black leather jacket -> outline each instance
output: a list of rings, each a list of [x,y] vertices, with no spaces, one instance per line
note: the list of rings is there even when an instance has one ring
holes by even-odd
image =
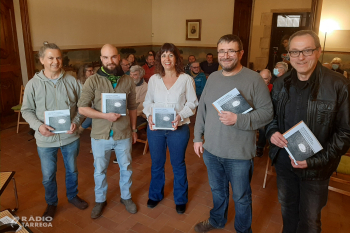
[[[324,67],[318,62],[316,69],[316,77],[313,83],[311,83],[311,93],[308,101],[307,116],[307,122],[305,122],[320,142],[324,150],[322,150],[306,160],[308,167],[300,172],[301,178],[305,180],[323,180],[329,178],[337,168],[342,155],[346,153],[350,146],[350,82],[343,76],[335,72]],[[266,126],[266,135],[270,142],[272,135],[277,131],[284,133],[284,117],[285,105],[289,97],[289,89],[291,82],[291,72],[296,72],[292,70],[284,75],[275,80],[271,94],[274,110],[274,118],[272,122]],[[269,155],[273,164],[280,148],[270,143],[270,148]]]

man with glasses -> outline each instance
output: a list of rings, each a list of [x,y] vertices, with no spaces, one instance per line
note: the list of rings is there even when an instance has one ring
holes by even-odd
[[[124,74],[129,75],[130,75],[130,64],[127,60],[123,58],[120,62],[121,67],[124,73]]]
[[[225,35],[220,38],[217,44],[218,54],[218,59],[221,66],[222,70],[214,72],[210,75],[201,96],[198,109],[194,132],[194,147],[195,153],[199,156],[203,152],[203,159],[207,167],[208,176],[213,198],[213,207],[210,213],[210,218],[202,222],[198,223],[195,227],[195,231],[200,232],[205,232],[219,228],[224,228],[227,221],[229,198],[229,183],[231,183],[232,191],[232,196],[235,203],[235,228],[237,233],[248,233],[252,232],[251,228],[252,216],[252,203],[250,182],[253,170],[253,159],[255,155],[256,133],[257,129],[269,123],[273,117],[273,110],[269,91],[259,74],[242,66],[240,62],[244,53],[242,43],[238,36],[232,35]],[[236,87],[241,94],[255,110],[245,114],[236,114],[227,111],[217,112],[212,103]],[[203,133],[205,140],[204,146],[202,138]]]
[[[202,71],[201,73],[199,62],[192,62],[190,66],[190,76],[194,78],[196,89],[196,93],[198,101],[199,101],[207,80],[205,75]]]
[[[283,222],[283,233],[296,232],[300,233],[321,232],[321,210],[327,203],[329,179],[338,166],[342,155],[348,151],[350,145],[349,88],[350,82],[341,75],[322,66],[318,60],[321,54],[321,45],[318,37],[311,29],[295,32],[290,38],[288,48],[291,64],[294,69],[282,78],[276,79],[273,86],[272,95],[275,115],[273,121],[266,127],[266,134],[270,142],[269,156],[276,169],[277,177],[278,196],[281,207]],[[304,161],[297,161],[298,165],[293,162],[284,148],[289,142],[281,135],[302,120],[305,122],[321,144],[324,149]]]
[[[191,64],[196,61],[196,59],[194,55],[189,55],[188,59],[188,63],[185,67],[184,65],[184,69],[185,73],[190,74],[191,69],[190,68]]]

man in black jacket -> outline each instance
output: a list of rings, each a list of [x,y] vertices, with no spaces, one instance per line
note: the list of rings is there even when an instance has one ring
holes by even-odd
[[[328,196],[328,186],[330,177],[337,167],[342,155],[346,153],[350,146],[350,109],[349,89],[350,82],[341,75],[322,66],[318,61],[321,54],[321,48],[318,36],[312,31],[306,30],[296,32],[290,37],[288,49],[291,63],[294,69],[277,79],[274,83],[272,94],[274,109],[274,120],[266,128],[266,134],[271,143],[269,155],[276,169],[277,175],[278,197],[281,204],[281,209],[283,220],[283,233],[296,232],[300,233],[321,232],[321,210],[326,205]],[[303,161],[298,161],[298,166],[292,161],[283,147],[287,146],[287,140],[281,135],[302,120],[305,122],[324,148],[311,157]]]

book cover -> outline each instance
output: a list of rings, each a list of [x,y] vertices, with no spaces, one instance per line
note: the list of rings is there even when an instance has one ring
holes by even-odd
[[[229,111],[236,114],[244,114],[249,112],[253,110],[253,109],[245,99],[235,87],[234,89],[227,93],[217,100],[212,104],[214,107],[218,112],[225,111]]]
[[[66,132],[70,130],[71,125],[70,110],[68,109],[64,110],[46,111],[45,112],[45,124],[53,128],[54,128],[53,133],[68,133]]]
[[[172,108],[154,108],[153,111],[153,123],[155,124],[153,127],[153,129],[167,130],[174,130],[172,122],[173,121],[175,120],[176,114],[175,110]]]
[[[117,113],[123,115],[121,116],[126,116],[126,94],[124,93],[102,93],[102,102],[101,100],[102,106],[102,112],[105,113]]]
[[[303,121],[301,121],[289,130],[282,135],[287,139],[288,143],[285,148],[288,153],[292,158],[295,164],[298,165],[296,161],[302,161],[312,156],[316,153],[323,149],[323,148],[317,139],[311,131]]]

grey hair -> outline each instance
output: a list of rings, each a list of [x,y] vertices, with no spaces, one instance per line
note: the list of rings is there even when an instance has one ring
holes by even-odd
[[[301,30],[296,32],[290,36],[288,44],[288,46],[287,50],[289,51],[291,42],[294,37],[300,36],[309,35],[313,38],[316,48],[321,48],[321,46],[320,41],[318,36],[314,31],[310,30]]]
[[[44,58],[45,57],[45,53],[47,49],[56,49],[60,51],[60,52],[62,56],[62,52],[61,50],[56,44],[52,43],[44,43],[44,45],[39,49],[38,54],[40,58]]]
[[[145,71],[142,67],[138,65],[135,65],[130,68],[130,72],[135,72],[139,71],[140,78],[143,78],[144,74],[145,76]]]
[[[199,62],[195,61],[196,62],[192,62],[190,66],[191,68],[193,64],[198,63],[199,65]]]
[[[272,77],[271,71],[267,69],[264,69],[260,71],[260,75],[262,72],[267,72],[267,73],[269,76],[269,78],[273,78]]]
[[[284,62],[277,62],[275,66],[279,64],[282,65],[283,68],[286,73],[288,70],[288,64]]]

